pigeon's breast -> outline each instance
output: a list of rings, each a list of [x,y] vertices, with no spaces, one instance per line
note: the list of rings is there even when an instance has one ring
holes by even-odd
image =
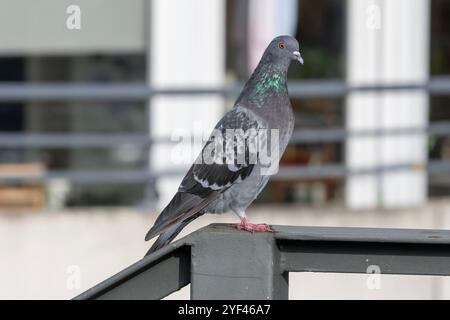
[[[264,117],[270,129],[277,129],[279,136],[280,158],[288,144],[293,132],[295,120],[294,115],[291,104],[288,98],[286,99],[281,99],[282,102],[275,102],[267,106],[261,111],[265,113]]]

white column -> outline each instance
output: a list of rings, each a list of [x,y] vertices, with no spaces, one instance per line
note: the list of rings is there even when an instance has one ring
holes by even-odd
[[[225,4],[223,0],[152,0],[150,6],[150,35],[149,48],[150,52],[149,79],[150,85],[158,88],[185,87],[193,88],[218,87],[224,85],[225,71]],[[196,127],[210,132],[223,113],[223,99],[219,96],[156,96],[150,102],[150,129],[152,137],[171,137],[174,132],[182,132],[191,133]],[[154,145],[150,151],[151,170],[171,170],[180,169],[186,171],[201,148],[201,142],[196,143],[195,150],[190,150],[191,145],[187,142],[181,146],[185,153],[179,152],[174,156],[174,145],[160,144]],[[156,184],[160,195],[160,207],[164,207],[176,191],[183,176],[160,178]],[[179,144],[176,149],[180,151]]]
[[[398,84],[423,83],[428,80],[429,22],[429,0],[348,0],[347,53],[347,80],[350,85],[376,84]],[[426,200],[427,177],[425,169],[427,159],[426,134],[415,134],[391,135],[384,134],[380,137],[352,137],[347,140],[346,153],[346,165],[350,170],[361,169],[374,169],[380,166],[389,166],[401,164],[411,164],[413,168],[397,171],[384,171],[380,174],[369,174],[348,177],[346,188],[346,203],[351,208],[359,209],[379,206],[389,208],[420,205]],[[352,93],[347,100],[347,118],[346,124],[348,130],[372,129],[387,130],[398,128],[425,128],[428,121],[428,105],[426,92],[419,90],[405,92],[361,93]]]
[[[249,0],[248,34],[247,38],[249,43],[249,48],[248,52],[249,56],[249,72],[252,72],[258,63],[264,50],[273,38],[280,35],[295,35],[297,24],[298,0]]]

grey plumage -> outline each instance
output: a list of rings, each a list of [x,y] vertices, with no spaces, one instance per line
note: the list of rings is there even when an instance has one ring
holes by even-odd
[[[161,213],[153,226],[146,235],[145,241],[160,235],[147,254],[159,249],[172,241],[185,226],[193,220],[205,213],[221,213],[229,211],[233,211],[240,217],[244,227],[247,226],[245,211],[268,182],[270,175],[263,174],[265,167],[260,161],[251,161],[251,150],[245,143],[241,150],[237,142],[230,147],[235,159],[231,163],[213,147],[217,140],[216,134],[228,135],[228,130],[241,130],[245,132],[257,132],[263,130],[276,129],[278,133],[278,152],[277,164],[284,151],[291,136],[294,124],[294,118],[287,90],[287,72],[291,61],[297,60],[303,63],[299,50],[298,42],[290,36],[281,36],[272,40],[263,55],[260,62],[243,89],[234,106],[217,124],[214,132],[206,143],[198,159],[191,167],[182,181],[178,190],[170,202]],[[212,151],[214,162],[206,161],[206,154]],[[245,135],[246,142],[252,139],[252,135]],[[237,162],[238,154],[244,156]],[[225,153],[231,151],[225,148]]]

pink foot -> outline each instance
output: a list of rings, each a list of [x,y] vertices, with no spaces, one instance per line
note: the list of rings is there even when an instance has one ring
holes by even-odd
[[[240,223],[235,225],[235,229],[236,228],[240,230],[245,230],[251,232],[273,232],[273,229],[269,226],[266,224],[254,224],[249,222],[246,218],[242,218]]]

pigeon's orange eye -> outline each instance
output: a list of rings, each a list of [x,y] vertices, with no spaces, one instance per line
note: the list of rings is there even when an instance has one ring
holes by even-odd
[[[284,42],[280,42],[278,45],[278,46],[280,49],[284,49],[285,47],[285,43]]]

